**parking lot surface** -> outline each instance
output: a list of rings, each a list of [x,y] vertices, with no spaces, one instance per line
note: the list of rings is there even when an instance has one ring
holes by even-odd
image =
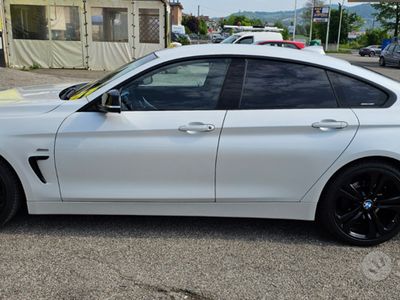
[[[161,217],[83,216],[30,216],[23,211],[0,231],[0,299],[241,299],[315,299],[319,298],[360,299],[398,299],[400,294],[400,236],[378,247],[368,248],[350,247],[333,240],[312,222],[250,219]],[[0,68],[0,89],[14,86],[69,81],[83,81],[101,76],[103,74],[84,71],[52,70],[37,70],[32,73]],[[400,70],[395,68],[380,68],[377,64],[377,58],[360,58],[354,55],[338,55],[354,63],[368,67],[400,81]]]

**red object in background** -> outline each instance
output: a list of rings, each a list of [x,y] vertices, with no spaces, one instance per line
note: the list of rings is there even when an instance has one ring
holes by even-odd
[[[266,41],[262,41],[257,43],[257,45],[268,45],[280,47],[284,47],[288,48],[299,49],[299,50],[305,48],[305,44],[301,42],[291,41],[285,40],[281,41],[270,40]]]

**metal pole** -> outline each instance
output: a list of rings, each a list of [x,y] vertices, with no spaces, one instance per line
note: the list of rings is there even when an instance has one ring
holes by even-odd
[[[337,53],[339,50],[340,41],[341,33],[342,21],[343,11],[344,1],[346,0],[343,0],[342,3],[342,4],[341,6],[339,2],[340,12],[339,28],[338,32],[337,47]]]
[[[331,12],[331,4],[332,0],[329,0],[329,10],[328,17],[327,30],[325,46],[325,51],[328,51],[329,35],[330,24]]]
[[[295,6],[294,15],[294,19],[293,26],[294,24],[293,35],[293,40],[294,42],[296,33],[297,19],[297,0],[295,0]]]
[[[314,0],[312,4],[311,11],[311,16],[310,27],[309,42],[310,43],[312,39],[312,35],[313,23],[313,13],[315,4],[315,0]]]
[[[198,44],[200,44],[200,5],[198,5],[198,14],[197,12],[198,20],[198,25],[199,23],[198,30]]]

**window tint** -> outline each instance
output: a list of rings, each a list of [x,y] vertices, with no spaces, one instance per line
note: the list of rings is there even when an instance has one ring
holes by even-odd
[[[253,39],[254,41],[253,37],[245,37],[238,41],[238,44],[253,44]]]
[[[293,63],[263,60],[249,60],[248,63],[243,96],[241,101],[240,108],[245,109],[274,109],[297,108],[326,108],[337,107],[336,99],[326,74],[325,70],[313,67]]]
[[[328,71],[328,73],[337,95],[342,106],[349,107],[362,107],[377,106],[381,106],[385,104],[388,98],[387,94],[381,90],[371,85],[353,78],[340,74]]]
[[[230,59],[211,59],[207,60],[199,60],[187,62],[182,62],[162,67],[136,79],[121,88],[121,97],[123,110],[134,111],[165,110],[208,110],[217,109],[219,98],[227,71],[230,63]]]

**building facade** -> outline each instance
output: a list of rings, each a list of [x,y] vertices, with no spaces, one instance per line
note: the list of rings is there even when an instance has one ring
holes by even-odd
[[[6,64],[11,67],[21,68],[37,65],[44,68],[75,68],[97,70],[112,70],[126,63],[151,52],[167,47],[169,43],[170,11],[168,1],[164,0],[3,0],[3,36],[5,40],[6,56]]]

